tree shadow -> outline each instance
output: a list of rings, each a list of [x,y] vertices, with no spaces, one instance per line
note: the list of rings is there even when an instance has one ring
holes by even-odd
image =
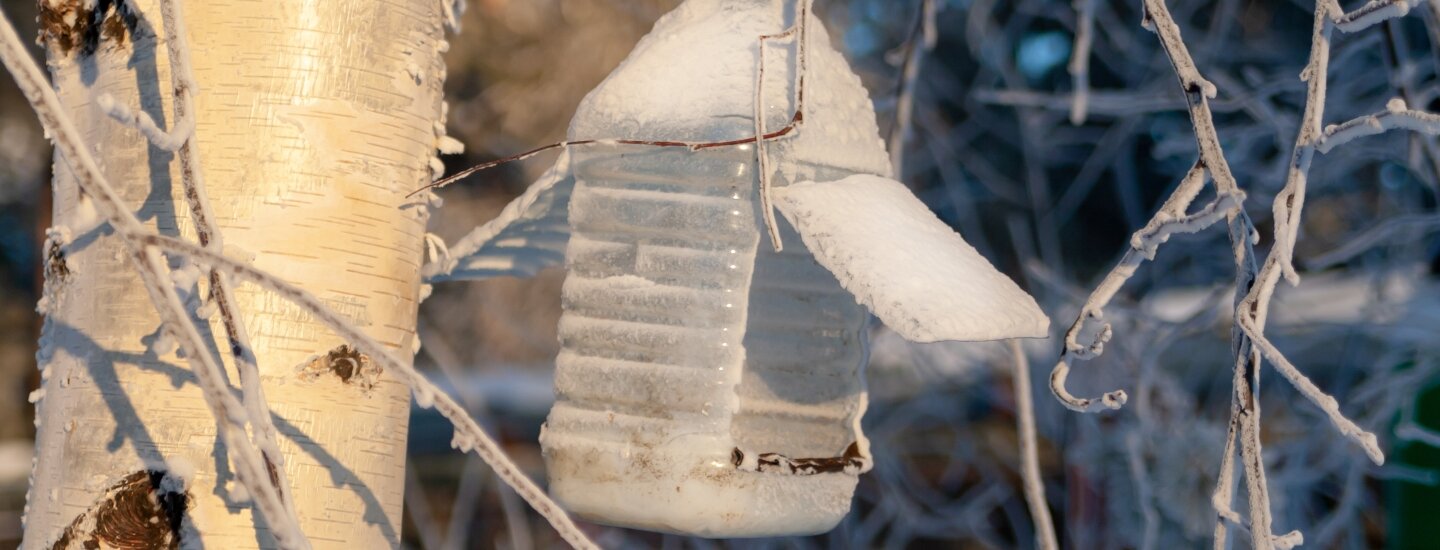
[[[87,335],[69,324],[48,318],[45,322],[46,339],[64,343],[67,352],[84,363],[97,390],[115,422],[115,428],[105,450],[115,453],[128,441],[139,459],[150,468],[168,464],[120,381],[116,363],[132,364],[148,370],[158,370],[170,374],[173,384],[178,388],[186,377],[194,378],[186,371],[160,363],[152,356],[113,352],[101,346]],[[203,540],[198,537],[187,540],[187,547],[204,548]]]

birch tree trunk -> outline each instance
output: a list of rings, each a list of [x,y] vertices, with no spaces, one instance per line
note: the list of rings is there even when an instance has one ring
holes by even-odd
[[[239,255],[316,295],[406,358],[417,346],[414,332],[427,206],[404,195],[429,181],[437,134],[443,134],[441,3],[433,0],[191,0],[185,8],[196,83],[196,140],[215,224]],[[38,359],[45,379],[37,398],[38,435],[23,548],[142,547],[198,536],[211,549],[273,547],[274,540],[232,474],[213,419],[184,360],[155,343],[159,320],[107,224],[96,226],[63,158],[55,157],[55,225],[71,230],[69,246],[51,249],[43,308],[47,315]],[[300,309],[247,284],[236,286],[238,309],[249,333],[279,437],[283,465],[301,527],[316,548],[398,548],[410,392],[393,374],[381,372]],[[174,124],[168,59],[160,13],[153,0],[40,0],[42,33],[55,85],[108,176],[142,221],[164,234],[195,238],[174,155],[149,145],[139,132],[108,119],[97,104],[102,94],[150,114],[163,128]],[[158,483],[166,473],[189,480],[173,523],[125,515],[127,486]],[[208,335],[234,386],[239,387],[224,330],[214,315]],[[201,281],[194,305],[207,294],[207,281]]]

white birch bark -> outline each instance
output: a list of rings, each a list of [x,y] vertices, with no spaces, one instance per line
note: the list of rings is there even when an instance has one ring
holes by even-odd
[[[427,0],[210,0],[186,2],[187,29],[197,86],[195,133],[211,208],[226,244],[254,257],[253,264],[309,291],[405,358],[414,350],[425,206],[404,195],[429,181],[437,134],[442,134],[442,5]],[[66,275],[50,270],[43,307],[48,314],[38,357],[45,381],[37,397],[38,441],[25,522],[24,548],[51,548],[73,524],[72,545],[90,536],[79,522],[114,485],[139,470],[166,470],[190,479],[187,518],[207,548],[273,547],[274,541],[232,476],[211,415],[184,360],[152,342],[159,320],[108,225],[95,226],[64,159],[56,158],[54,222],[69,229],[71,243],[62,249]],[[392,373],[381,372],[370,389],[359,375],[344,383],[334,372],[304,372],[307,365],[345,343],[299,308],[246,283],[236,286],[238,309],[248,331],[274,421],[299,524],[315,548],[393,548],[399,545],[410,390]],[[195,237],[172,154],[148,145],[141,133],[107,117],[99,104],[103,94],[147,113],[166,129],[173,125],[169,71],[160,12],[153,1],[40,0],[54,84],[106,174],[143,222],[163,234]],[[217,315],[208,327],[234,387],[240,387]]]

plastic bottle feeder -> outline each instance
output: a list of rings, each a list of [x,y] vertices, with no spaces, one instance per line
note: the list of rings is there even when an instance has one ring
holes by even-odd
[[[867,308],[893,329],[913,341],[974,340],[1046,336],[1047,321],[1032,299],[994,268],[900,184],[888,178],[891,170],[868,95],[812,14],[802,32],[767,44],[763,101],[767,128],[784,128],[799,109],[804,121],[790,136],[767,141],[782,252],[772,247],[762,213],[755,144],[698,149],[605,143],[572,149],[568,162],[574,186],[569,205],[570,227],[555,385],[557,400],[540,435],[553,496],[578,516],[606,524],[709,537],[748,537],[814,534],[832,529],[849,510],[858,476],[871,467],[871,451],[859,425],[866,406]],[[570,127],[571,139],[602,138],[716,142],[754,137],[758,38],[784,31],[803,12],[794,0],[689,0],[661,19],[621,66],[583,101]],[[803,110],[796,90],[801,56],[804,60]]]

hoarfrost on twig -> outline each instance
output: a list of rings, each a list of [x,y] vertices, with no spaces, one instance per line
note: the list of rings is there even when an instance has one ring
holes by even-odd
[[[1263,328],[1274,286],[1282,274],[1293,284],[1299,280],[1291,265],[1308,169],[1316,147],[1324,151],[1357,137],[1400,127],[1432,134],[1440,133],[1440,117],[1406,109],[1403,101],[1392,101],[1386,111],[1321,131],[1329,56],[1329,35],[1332,24],[1355,30],[1408,11],[1408,3],[1378,0],[1347,16],[1330,0],[1317,1],[1310,60],[1301,78],[1308,84],[1307,101],[1284,190],[1274,199],[1275,244],[1260,270],[1256,270],[1252,247],[1256,233],[1238,204],[1244,198],[1225,163],[1207,101],[1217,95],[1214,85],[1200,75],[1163,0],[1145,0],[1143,26],[1156,33],[1185,94],[1201,158],[1145,229],[1136,233],[1124,258],[1097,287],[1067,334],[1062,357],[1052,373],[1052,390],[1065,406],[1084,412],[1117,407],[1124,402],[1124,393],[1116,390],[1098,399],[1076,399],[1063,388],[1072,361],[1097,356],[1112,333],[1110,325],[1102,323],[1104,306],[1141,262],[1154,257],[1155,249],[1168,238],[1164,224],[1184,220],[1186,230],[1198,230],[1216,222],[1222,213],[1228,218],[1237,267],[1236,325],[1232,333],[1235,364],[1231,420],[1219,479],[1212,500],[1218,516],[1215,533],[1216,548],[1227,548],[1227,526],[1244,524],[1230,506],[1233,492],[1233,458],[1238,440],[1250,501],[1252,541],[1256,548],[1290,548],[1304,541],[1298,530],[1280,536],[1270,535],[1270,506],[1259,435],[1258,373],[1262,355],[1303,395],[1323,411],[1341,434],[1356,442],[1377,465],[1385,460],[1374,436],[1341,414],[1337,400],[1324,393],[1294,367],[1264,335]],[[1197,194],[1207,171],[1215,181],[1217,200],[1198,214],[1181,216]]]
[[[1009,350],[1013,358],[1014,389],[1017,413],[1017,427],[1020,445],[1021,470],[1026,501],[1035,527],[1036,547],[1041,550],[1059,550],[1058,542],[1045,495],[1043,480],[1039,465],[1034,406],[1030,381],[1029,362],[1019,341],[1013,339],[1008,341]]]
[[[1386,20],[1405,16],[1415,6],[1427,0],[1372,0],[1353,11],[1342,14],[1338,13],[1334,20],[1335,26],[1344,32],[1351,33],[1359,31]],[[1332,2],[1335,0],[1320,0],[1321,3]]]
[[[1440,135],[1440,115],[1408,109],[1403,100],[1397,98],[1388,103],[1386,110],[1353,119],[1337,125],[1331,125],[1326,127],[1316,146],[1320,153],[1327,153],[1333,149],[1360,137],[1377,135],[1390,130],[1401,129],[1433,136]]]
[[[193,114],[176,120],[169,131],[160,128],[151,116],[144,111],[134,110],[120,103],[111,94],[105,93],[96,97],[96,103],[106,115],[126,126],[136,129],[153,145],[162,150],[172,152],[176,151],[189,140],[194,131],[195,122]]]

